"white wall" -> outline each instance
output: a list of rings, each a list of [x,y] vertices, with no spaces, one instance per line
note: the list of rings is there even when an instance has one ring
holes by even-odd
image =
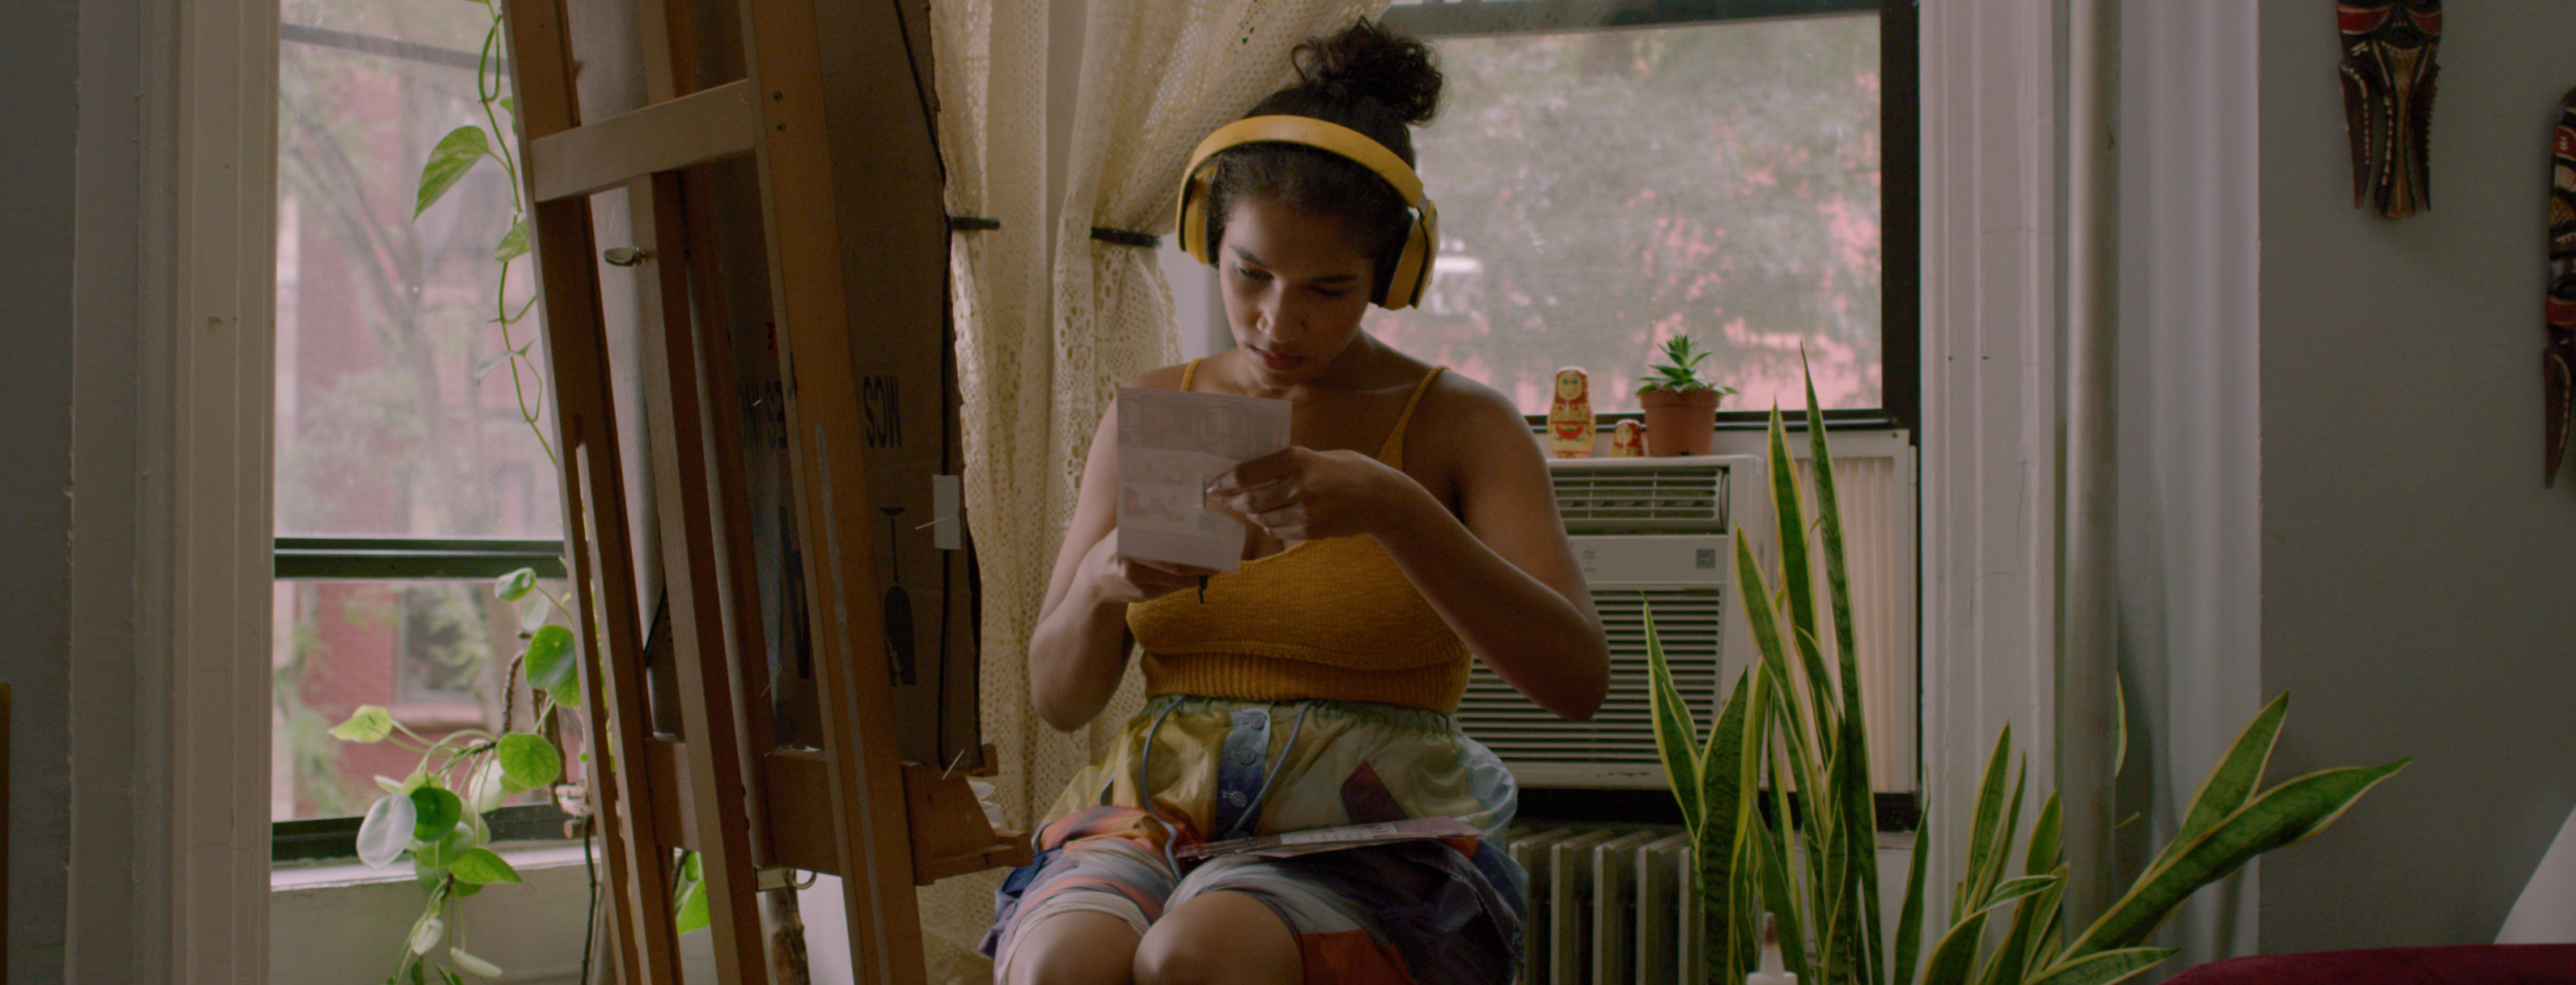
[[[2317,840],[2266,857],[2262,874],[2261,949],[2274,953],[2361,946],[2474,943],[2491,940],[2576,795],[2576,480],[2541,488],[2539,363],[2547,138],[2559,97],[2576,81],[2576,5],[2557,0],[2452,4],[2432,125],[2432,212],[2394,223],[2352,208],[2333,20],[2324,3],[2263,3],[2260,24],[2262,689],[2295,695],[2272,775],[2276,779],[2328,766],[2417,758]]]

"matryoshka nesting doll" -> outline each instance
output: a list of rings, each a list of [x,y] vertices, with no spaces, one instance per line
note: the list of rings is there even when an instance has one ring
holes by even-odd
[[[1589,401],[1588,375],[1580,367],[1569,367],[1559,369],[1554,376],[1553,398],[1548,416],[1548,428],[1551,450],[1555,457],[1566,458],[1590,457],[1595,425],[1595,416]]]
[[[1637,420],[1626,420],[1618,423],[1614,429],[1611,450],[1611,457],[1644,457],[1646,453],[1644,440],[1645,426]]]

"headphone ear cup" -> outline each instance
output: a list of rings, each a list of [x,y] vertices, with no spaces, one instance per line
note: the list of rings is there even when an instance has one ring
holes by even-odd
[[[1180,191],[1176,236],[1183,251],[1203,264],[1214,265],[1212,247],[1207,241],[1208,224],[1206,214],[1206,184],[1199,176],[1198,169],[1194,168],[1184,176]]]
[[[1396,263],[1381,305],[1391,310],[1417,306],[1426,291],[1436,247],[1437,216],[1427,197],[1422,204],[1422,211],[1409,228],[1405,240],[1405,247]]]

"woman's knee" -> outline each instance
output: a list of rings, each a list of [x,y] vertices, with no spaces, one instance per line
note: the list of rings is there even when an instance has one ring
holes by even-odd
[[[1001,985],[1129,985],[1139,937],[1127,922],[1104,913],[1056,913],[1026,928],[995,977]]]
[[[1293,933],[1273,911],[1250,896],[1233,892],[1214,892],[1194,898],[1166,912],[1147,933],[1135,951],[1134,978],[1137,985],[1264,985],[1302,982],[1301,962]]]

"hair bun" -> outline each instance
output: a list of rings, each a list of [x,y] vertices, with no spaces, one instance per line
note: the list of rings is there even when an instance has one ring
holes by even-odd
[[[1429,121],[1435,113],[1442,83],[1429,43],[1393,33],[1364,18],[1337,35],[1312,37],[1299,44],[1291,58],[1304,85],[1334,102],[1355,107],[1372,100],[1395,121],[1416,126]]]

